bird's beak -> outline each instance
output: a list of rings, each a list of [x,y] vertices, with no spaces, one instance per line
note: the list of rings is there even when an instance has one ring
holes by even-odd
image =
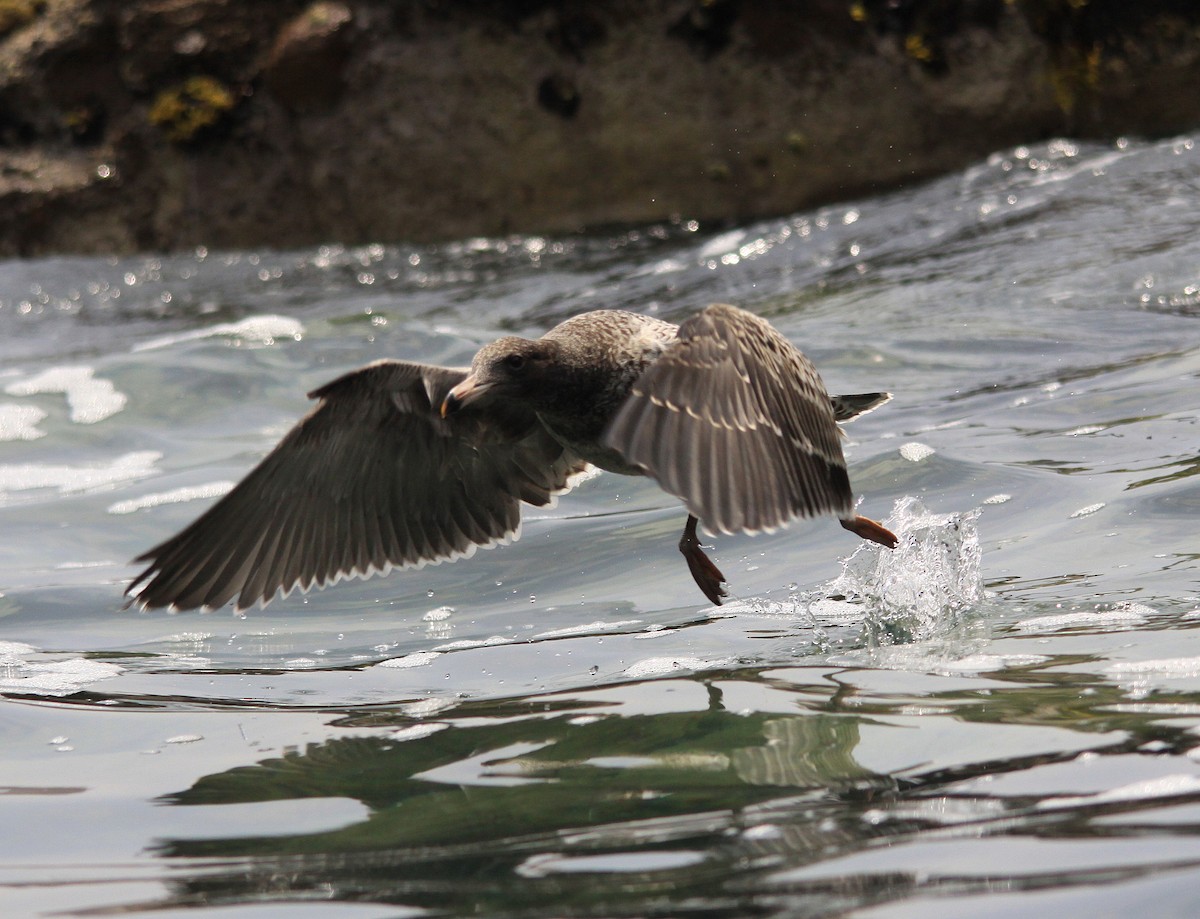
[[[440,407],[440,414],[443,419],[465,407],[481,396],[490,388],[489,384],[479,383],[474,374],[470,374],[448,392]]]

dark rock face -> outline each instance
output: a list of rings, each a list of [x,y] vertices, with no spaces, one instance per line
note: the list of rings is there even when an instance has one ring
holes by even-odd
[[[337,101],[345,87],[345,70],[351,51],[353,13],[344,3],[318,1],[284,26],[270,49],[264,69],[265,82],[269,90],[285,107],[294,112],[317,111],[327,109]]]
[[[1058,135],[1166,134],[1200,124],[1200,6],[1189,0],[721,0],[471,0],[276,0],[264,4],[223,0],[30,0],[5,21],[0,40],[0,255],[212,247],[299,246],[321,241],[421,241],[512,232],[569,232],[598,225],[682,217],[718,221],[767,216],[890,187],[960,167],[996,148]]]

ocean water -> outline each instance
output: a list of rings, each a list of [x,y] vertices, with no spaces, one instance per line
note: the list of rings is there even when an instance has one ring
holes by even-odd
[[[1164,141],[1056,142],[1002,151],[967,170],[909,190],[719,231],[682,220],[583,238],[474,239],[437,247],[386,246],[0,262],[0,795],[0,909],[5,915],[298,916],[908,916],[1195,915],[1200,907],[1200,542],[1200,150],[1188,135]],[[530,509],[518,541],[457,562],[348,582],[243,612],[148,613],[122,608],[134,556],[177,531],[240,478],[308,408],[304,393],[369,360],[392,357],[460,365],[497,334],[535,334],[584,309],[625,307],[677,321],[711,302],[733,302],[766,316],[812,357],[832,391],[892,390],[895,400],[846,428],[851,475],[864,514],[886,520],[902,539],[895,553],[862,544],[831,520],[800,521],[777,534],[710,539],[733,596],[722,608],[704,603],[675,548],[686,514],[649,481],[598,474],[548,509]]]

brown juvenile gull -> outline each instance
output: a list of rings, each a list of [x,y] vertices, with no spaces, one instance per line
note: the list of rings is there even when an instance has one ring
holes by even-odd
[[[772,531],[797,517],[831,514],[858,536],[894,548],[897,538],[879,523],[856,515],[837,425],[889,400],[887,392],[830,397],[811,361],[764,320],[732,305],[713,305],[679,325],[624,311],[600,310],[575,316],[535,340],[507,336],[480,349],[469,368],[454,369],[402,361],[377,360],[310,393],[319,402],[238,485],[183,531],[135,559],[149,564],[125,591],[139,607],[217,608],[235,598],[238,610],[269,601],[279,592],[463,557],[518,536],[521,502],[547,506],[590,466],[626,475],[648,475],[683,502],[689,514],[679,547],[697,584],[714,605],[725,597],[724,577],[699,544],[697,522],[713,533]]]

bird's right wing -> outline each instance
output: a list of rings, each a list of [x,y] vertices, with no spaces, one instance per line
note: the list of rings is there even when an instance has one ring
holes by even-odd
[[[587,464],[562,448],[531,413],[486,416],[467,410],[443,420],[438,411],[447,392],[466,376],[466,371],[398,361],[380,361],[348,374],[309,394],[320,403],[231,491],[183,531],[137,558],[150,564],[126,589],[139,607],[217,608],[236,597],[238,609],[269,602],[279,590],[305,589],[349,577],[458,558],[514,537],[520,524],[520,501],[544,506],[569,487],[569,478]]]
[[[680,324],[677,340],[643,371],[605,432],[605,443],[642,469],[670,493],[677,495],[710,532],[752,532],[776,529],[795,517],[829,514],[845,517],[852,513],[853,501],[832,403],[815,367],[794,345],[762,319],[736,307],[717,304]]]

